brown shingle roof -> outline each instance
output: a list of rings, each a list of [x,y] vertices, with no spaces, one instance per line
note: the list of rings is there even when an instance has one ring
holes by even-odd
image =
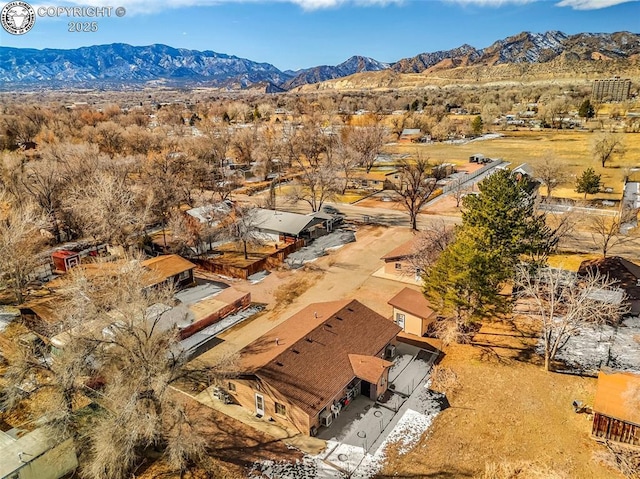
[[[150,279],[150,284],[156,284],[161,283],[172,277],[181,273],[195,268],[196,265],[185,259],[180,256],[172,254],[173,255],[163,255],[143,261],[140,263],[154,274]]]
[[[406,242],[389,252],[380,259],[387,261],[391,261],[395,260],[404,259],[411,256],[415,253],[416,245],[416,239],[415,237],[410,240]]]
[[[615,256],[603,258],[583,261],[580,265],[578,272],[579,275],[585,275],[592,271],[599,271],[601,274],[609,277],[609,279],[617,281],[616,286],[622,288],[625,292],[630,300],[640,299],[640,287],[637,280],[640,279],[640,266],[637,265],[621,257]]]
[[[604,371],[599,371],[597,389],[593,408],[594,412],[640,426],[640,374],[636,374],[628,372],[616,372],[608,373]]]
[[[389,301],[388,304],[401,310],[423,319],[433,318],[435,321],[435,312],[431,309],[431,305],[421,292],[406,287]]]
[[[393,363],[378,357],[353,354],[349,354],[348,356],[353,370],[356,377],[374,384],[378,383],[384,371],[393,365]]]
[[[356,377],[348,355],[377,356],[401,329],[395,324],[355,300],[311,304],[241,351],[242,364],[262,380],[270,385],[311,416],[315,415],[352,380]]]

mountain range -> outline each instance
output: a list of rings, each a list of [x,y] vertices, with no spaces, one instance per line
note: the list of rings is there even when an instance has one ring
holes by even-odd
[[[558,31],[550,31],[543,34],[524,32],[495,42],[488,47],[479,49],[466,44],[450,50],[425,53],[391,63],[385,63],[366,57],[354,56],[336,66],[321,66],[295,71],[282,71],[268,63],[261,63],[221,53],[174,48],[166,45],[134,46],[123,44],[100,45],[68,50],[50,49],[41,50],[0,47],[0,77],[5,89],[17,86],[30,86],[99,85],[115,87],[132,83],[158,82],[175,85],[201,85],[238,89],[263,85],[267,92],[285,91],[302,86],[345,77],[362,72],[418,73],[448,70],[464,67],[492,66],[511,64],[543,64],[563,59],[586,62],[638,59],[640,55],[640,35],[631,32],[565,34]]]

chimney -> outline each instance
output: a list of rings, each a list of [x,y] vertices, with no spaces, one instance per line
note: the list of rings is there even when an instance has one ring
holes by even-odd
[[[314,318],[318,319],[316,318],[318,318],[318,313],[316,312],[314,312]]]
[[[279,345],[279,338],[277,337],[276,336],[275,341],[276,345]]]

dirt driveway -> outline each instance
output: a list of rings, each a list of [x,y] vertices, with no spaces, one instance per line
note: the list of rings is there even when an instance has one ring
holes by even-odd
[[[237,289],[251,292],[252,301],[266,303],[267,307],[263,313],[227,331],[218,337],[224,342],[200,357],[204,362],[215,361],[220,357],[233,354],[291,316],[296,312],[311,303],[351,298],[356,299],[384,316],[391,317],[392,309],[386,302],[407,285],[386,279],[370,276],[384,264],[379,257],[412,238],[412,232],[406,227],[363,226],[357,229],[356,242],[348,244],[315,261],[298,270],[280,270],[272,273],[259,283],[254,284],[244,281],[237,281],[232,284]],[[292,301],[287,304],[276,299],[286,296]],[[292,291],[290,295],[283,295],[288,290]]]

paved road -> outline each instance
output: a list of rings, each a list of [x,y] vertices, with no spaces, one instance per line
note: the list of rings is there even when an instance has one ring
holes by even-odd
[[[538,207],[541,211],[560,213],[572,213],[570,212],[580,213],[588,215],[605,216],[609,216],[614,217],[618,214],[618,210],[613,210],[597,208],[579,207],[577,206],[541,203]]]
[[[409,227],[409,217],[407,213],[394,209],[380,208],[378,207],[374,208],[356,205],[332,202],[325,202],[324,205],[331,206],[335,208],[345,215],[346,220],[360,223],[365,222],[381,225],[390,226],[405,226]],[[433,214],[420,214],[418,220],[418,228],[422,229],[436,221],[443,221],[448,224],[457,224],[461,222],[461,217]],[[281,203],[279,207],[284,210],[289,211],[307,214],[311,211],[308,203],[300,201],[296,203]],[[262,204],[264,200],[261,195],[247,196],[236,196],[236,199],[241,202],[257,205]]]

